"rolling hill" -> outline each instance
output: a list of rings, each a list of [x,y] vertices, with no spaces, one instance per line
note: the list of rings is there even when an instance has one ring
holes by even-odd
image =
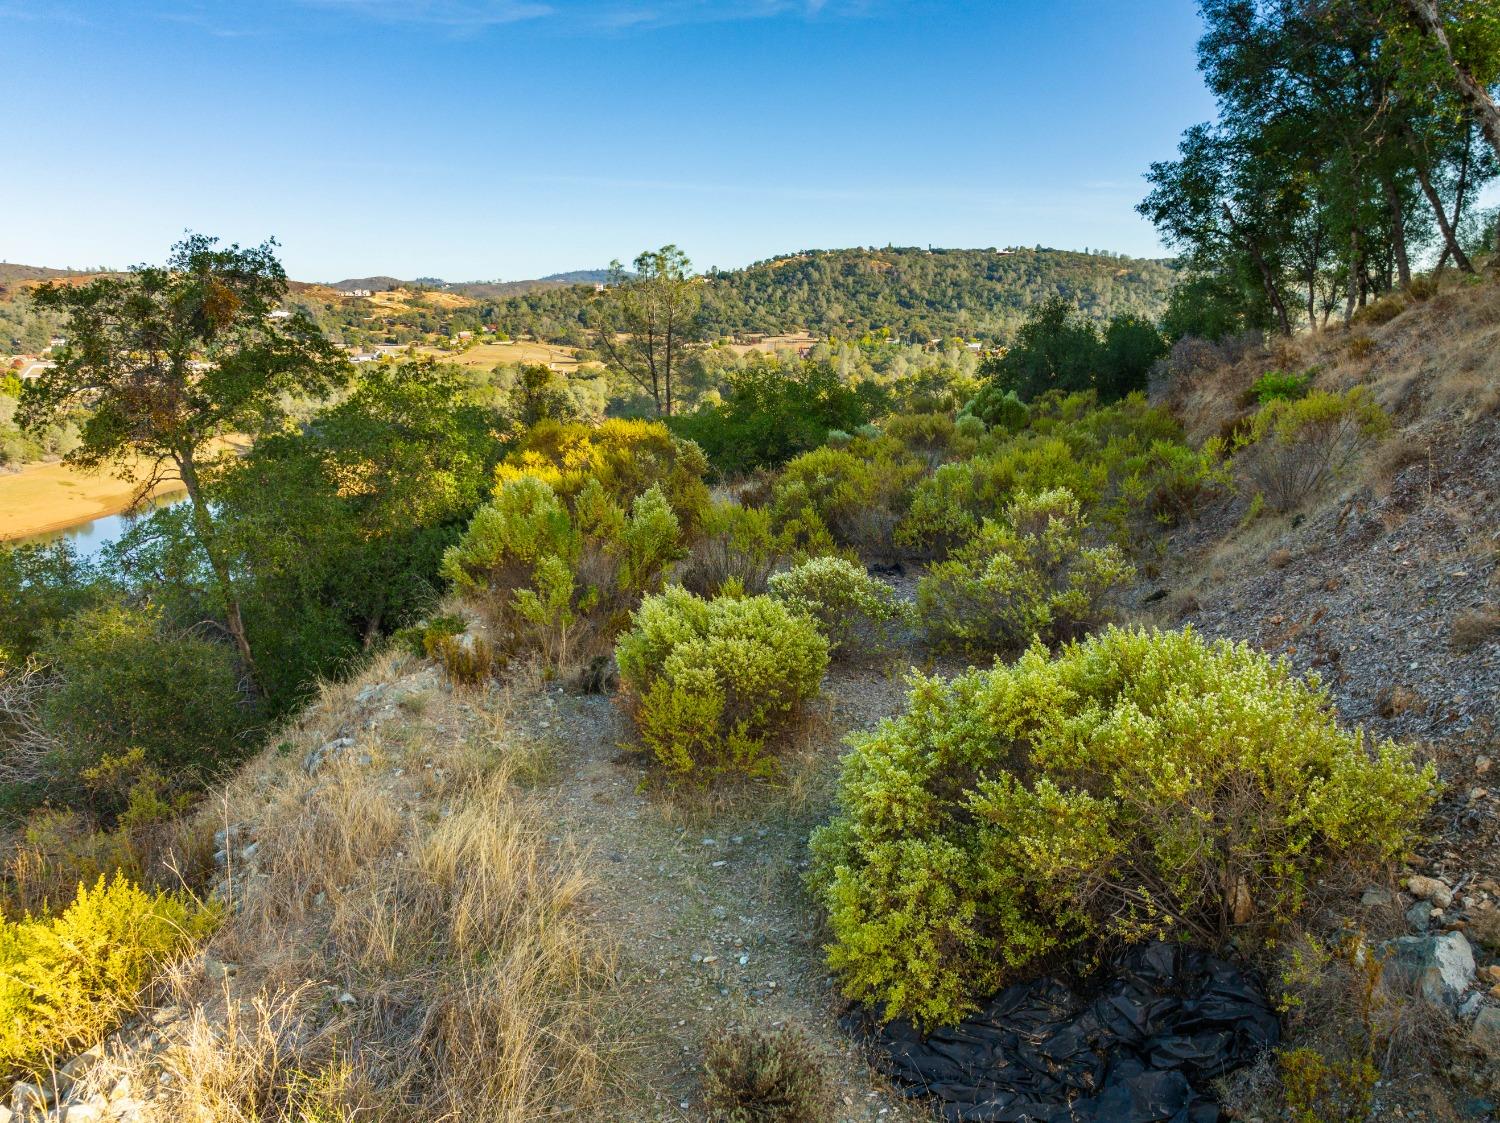
[[[712,336],[744,331],[778,333],[805,329],[819,335],[851,336],[886,328],[906,339],[958,336],[991,340],[1005,339],[1025,320],[1029,307],[1057,294],[1074,301],[1086,315],[1101,321],[1124,311],[1155,318],[1163,309],[1175,274],[1170,262],[1040,248],[1005,250],[929,250],[916,248],[854,249],[807,251],[770,259],[737,270],[713,271],[705,275],[704,326]],[[593,286],[535,288],[499,301],[494,320],[507,332],[581,343],[584,313]]]

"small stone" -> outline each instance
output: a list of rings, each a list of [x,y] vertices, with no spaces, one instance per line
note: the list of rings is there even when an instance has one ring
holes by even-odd
[[[1488,1006],[1479,1011],[1470,1029],[1470,1041],[1477,1049],[1491,1057],[1500,1057],[1500,1008]]]
[[[1368,908],[1386,907],[1392,903],[1392,893],[1386,889],[1372,886],[1364,890],[1361,899],[1361,906]]]
[[[204,968],[205,976],[212,980],[222,980],[235,977],[238,971],[238,965],[221,961],[210,957],[205,959]]]
[[[1476,911],[1471,914],[1466,934],[1481,944],[1496,952],[1500,952],[1500,909],[1489,908]]]
[[[1475,966],[1471,947],[1462,932],[1454,931],[1435,936],[1408,936],[1389,941],[1381,947],[1388,954],[1383,973],[1386,985],[1413,990],[1431,1005],[1452,1008],[1474,978]]]
[[[11,1096],[11,1108],[14,1114],[24,1118],[37,1111],[44,1111],[52,1102],[52,1090],[26,1081],[20,1081],[13,1086]]]
[[[1453,893],[1450,887],[1440,880],[1422,875],[1415,875],[1408,879],[1406,888],[1414,896],[1420,899],[1431,901],[1436,907],[1446,908],[1453,903]]]
[[[1434,912],[1433,906],[1429,901],[1419,900],[1406,910],[1405,918],[1412,931],[1420,934],[1426,932]]]

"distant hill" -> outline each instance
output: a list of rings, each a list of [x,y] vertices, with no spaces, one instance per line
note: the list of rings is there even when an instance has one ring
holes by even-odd
[[[746,332],[777,334],[808,331],[820,336],[851,337],[886,329],[908,342],[954,336],[1004,342],[1024,322],[1031,307],[1058,294],[1100,323],[1123,312],[1158,318],[1175,276],[1171,262],[1043,248],[989,249],[936,249],[886,247],[804,251],[772,258],[735,270],[714,270],[704,276],[703,320],[710,337]],[[400,341],[493,325],[515,337],[527,335],[550,342],[587,343],[587,310],[608,271],[592,268],[509,282],[445,282],[432,278],[408,281],[385,275],[348,278],[326,285],[293,282],[293,296],[339,339],[351,343]],[[48,278],[81,279],[89,274],[27,266],[0,266],[0,301]],[[371,298],[350,300],[340,293],[368,289]]]
[[[62,277],[87,275],[86,271],[81,271],[6,263],[0,263],[0,283],[43,281]]]
[[[382,275],[358,278],[350,278],[328,283],[327,287],[339,291],[367,290],[374,291],[382,291],[402,287],[408,283],[398,278]]]
[[[887,328],[906,340],[956,336],[993,340],[1005,340],[1020,326],[1032,306],[1056,294],[1074,302],[1088,316],[1100,322],[1122,312],[1157,318],[1162,311],[1175,274],[1170,262],[1041,248],[1002,250],[892,248],[878,249],[811,250],[770,259],[737,270],[715,271],[705,276],[704,318],[710,334],[727,335],[739,331],[778,333],[806,330],[822,335],[850,336]],[[591,285],[539,287],[507,297],[496,310],[501,329],[562,341],[582,341],[584,310],[592,292]]]

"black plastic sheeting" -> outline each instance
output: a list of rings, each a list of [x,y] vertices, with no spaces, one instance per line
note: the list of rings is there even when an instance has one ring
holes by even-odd
[[[945,1119],[960,1123],[1219,1123],[1223,1115],[1206,1085],[1211,1080],[1251,1061],[1279,1040],[1279,1021],[1252,975],[1201,950],[1156,941],[1128,950],[1116,964],[1112,981],[1091,999],[1081,998],[1059,980],[1045,977],[1007,988],[966,1021],[923,1037],[906,1021],[875,1028],[859,1017],[851,1028],[869,1033],[899,1085],[910,1094],[937,1097]]]

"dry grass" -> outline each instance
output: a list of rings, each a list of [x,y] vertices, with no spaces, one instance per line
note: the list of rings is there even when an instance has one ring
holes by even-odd
[[[1486,605],[1459,615],[1452,624],[1450,636],[1453,646],[1460,651],[1468,652],[1476,649],[1488,641],[1500,635],[1500,605]]]
[[[519,1123],[586,1111],[605,1088],[607,1050],[598,1025],[615,970],[610,956],[586,925],[580,906],[588,887],[582,856],[551,844],[519,777],[538,767],[528,754],[510,754],[501,695],[454,694],[433,683],[385,710],[372,730],[371,706],[355,705],[360,688],[395,678],[403,657],[388,656],[352,682],[329,685],[301,723],[238,776],[207,816],[220,825],[254,824],[256,853],[231,865],[229,893],[238,906],[206,950],[206,958],[234,964],[232,981],[212,981],[199,958],[163,984],[163,999],[188,1010],[158,1061],[139,1048],[119,1053],[92,1078],[103,1086],[134,1070],[134,1086],[149,1084],[153,1066],[170,1074],[147,1118],[222,1123],[283,1121],[483,1119]],[[358,725],[355,747],[308,777],[301,766],[307,750]]]

